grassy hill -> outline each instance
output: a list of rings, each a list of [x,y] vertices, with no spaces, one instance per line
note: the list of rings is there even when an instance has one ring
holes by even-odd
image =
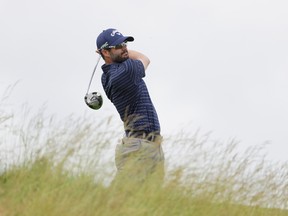
[[[246,206],[234,203],[230,203],[229,200],[221,201],[214,200],[212,195],[203,188],[198,197],[185,192],[185,188],[174,181],[161,188],[157,187],[150,183],[139,187],[134,187],[123,181],[119,187],[106,187],[99,183],[95,182],[92,176],[87,175],[76,175],[72,176],[60,166],[55,166],[47,159],[42,158],[31,164],[24,166],[15,167],[1,175],[0,180],[0,215],[47,216],[66,216],[83,215],[87,216],[102,215],[167,215],[179,215],[216,216],[214,215],[229,216],[284,216],[288,215],[288,211],[276,209],[270,209],[257,206]]]
[[[288,194],[288,168],[287,163],[274,163],[265,159],[265,146],[254,147],[243,151],[239,150],[237,141],[231,140],[224,142],[210,140],[208,135],[201,135],[199,131],[180,133],[166,138],[163,144],[163,148],[166,155],[166,176],[164,184],[160,187],[151,180],[141,185],[133,185],[126,181],[119,182],[115,185],[110,183],[115,174],[114,159],[114,149],[117,139],[121,137],[122,126],[109,117],[104,117],[100,121],[96,114],[78,117],[70,116],[60,121],[54,116],[45,116],[45,109],[41,110],[36,114],[31,114],[26,107],[20,115],[0,110],[0,216],[52,216],[139,215],[152,215],[223,216],[288,216]]]

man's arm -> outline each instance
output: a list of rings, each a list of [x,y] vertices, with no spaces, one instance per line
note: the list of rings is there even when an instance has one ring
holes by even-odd
[[[148,57],[141,53],[134,50],[128,50],[129,56],[129,58],[136,60],[140,60],[143,64],[145,69],[145,71],[150,63],[150,61]]]

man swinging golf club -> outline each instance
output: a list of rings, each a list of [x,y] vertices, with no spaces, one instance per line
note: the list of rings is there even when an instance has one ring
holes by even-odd
[[[103,73],[101,79],[104,90],[107,96],[116,108],[124,124],[125,136],[116,147],[115,156],[115,161],[118,172],[115,180],[122,178],[141,182],[151,176],[157,176],[157,179],[163,179],[164,175],[164,157],[161,145],[162,137],[160,134],[160,126],[157,114],[149,95],[148,90],[144,81],[145,72],[150,62],[149,58],[142,53],[132,50],[127,50],[127,42],[131,42],[135,39],[130,36],[124,36],[116,29],[109,28],[100,33],[96,40],[97,48],[97,52],[101,55],[105,62],[102,66]]]

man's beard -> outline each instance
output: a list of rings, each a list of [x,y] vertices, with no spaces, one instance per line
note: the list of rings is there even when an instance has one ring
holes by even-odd
[[[128,59],[130,57],[127,55],[124,57],[121,56],[125,53],[120,53],[122,54],[116,55],[111,54],[111,58],[113,62],[121,63]]]

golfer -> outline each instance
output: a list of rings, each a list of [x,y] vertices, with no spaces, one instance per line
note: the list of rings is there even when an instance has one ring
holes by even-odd
[[[145,76],[145,72],[150,62],[149,58],[142,53],[132,50],[127,50],[127,43],[135,40],[130,36],[123,36],[117,29],[109,28],[100,33],[97,39],[97,52],[101,55],[105,62],[102,66],[103,73],[101,79],[104,90],[107,96],[116,108],[124,125],[125,135],[121,142],[116,146],[115,157],[115,161],[117,169],[117,173],[116,178],[127,178],[141,182],[152,176],[163,179],[164,175],[164,157],[161,144],[162,140],[160,133],[160,126],[157,114],[151,99],[146,85],[143,79]]]

